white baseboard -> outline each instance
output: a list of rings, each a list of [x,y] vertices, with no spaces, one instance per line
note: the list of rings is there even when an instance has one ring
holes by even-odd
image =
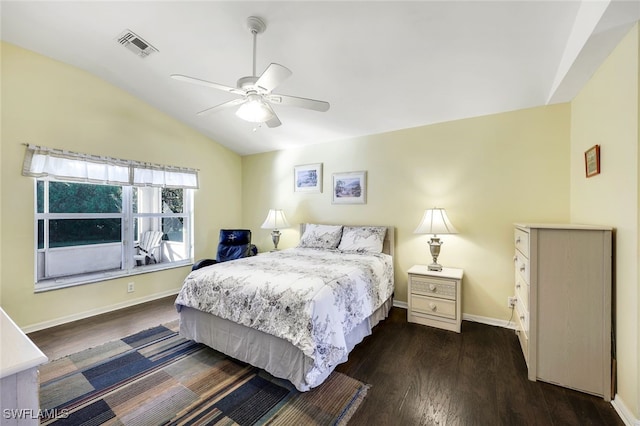
[[[399,301],[394,299],[393,302],[393,306],[396,307],[404,309],[408,309],[408,305],[407,302]]]
[[[640,426],[640,419],[635,418],[634,414],[629,410],[624,402],[620,397],[620,396],[616,394],[614,399],[610,402],[624,423],[628,426]]]
[[[463,314],[463,320],[471,321],[489,325],[494,326],[515,330],[515,323],[512,321],[508,321],[499,319],[468,314]]]
[[[166,291],[161,293],[157,293],[140,298],[128,300],[123,302],[78,313],[48,321],[34,324],[28,326],[22,327],[23,332],[26,334],[56,326],[83,319],[129,307],[159,299],[173,295],[177,295],[180,289],[179,287],[175,289]]]

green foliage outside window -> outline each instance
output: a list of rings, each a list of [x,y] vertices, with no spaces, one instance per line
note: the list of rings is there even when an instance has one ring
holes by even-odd
[[[45,212],[45,181],[37,181],[37,213],[84,213],[88,214],[115,213],[122,213],[122,187],[116,186],[50,181],[48,195],[48,212]],[[90,218],[74,219],[67,218],[63,219],[50,219],[48,222],[49,248],[120,242],[122,234],[122,218]],[[44,248],[44,221],[38,220],[38,248]]]
[[[50,182],[49,189],[49,213],[120,213],[122,210],[122,189],[120,186],[98,185],[77,183],[59,182]]]

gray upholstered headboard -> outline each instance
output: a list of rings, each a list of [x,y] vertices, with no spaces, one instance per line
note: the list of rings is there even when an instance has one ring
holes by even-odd
[[[394,256],[395,238],[395,228],[392,226],[385,226],[387,229],[383,243],[383,247],[382,252],[389,255]],[[302,222],[300,225],[300,236],[303,235],[307,224]],[[342,225],[345,226],[381,226],[379,225]]]

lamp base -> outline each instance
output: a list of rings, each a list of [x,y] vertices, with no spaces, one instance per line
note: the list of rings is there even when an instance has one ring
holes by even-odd
[[[280,231],[276,229],[277,230],[273,230],[271,234],[272,238],[272,242],[274,243],[274,249],[270,251],[278,251],[278,247],[277,247],[279,242],[280,236],[281,235]]]
[[[433,262],[428,266],[428,271],[442,271],[442,265],[437,263],[437,259],[440,253],[440,250],[442,243],[439,238],[434,235],[429,242],[430,250],[432,257]]]
[[[428,271],[438,271],[438,272],[442,271],[443,268],[442,265],[435,263],[431,263],[433,264],[428,265]]]

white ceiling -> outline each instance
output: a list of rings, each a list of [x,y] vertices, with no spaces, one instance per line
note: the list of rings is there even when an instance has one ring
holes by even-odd
[[[1,1],[1,39],[85,70],[139,98],[242,155],[344,139],[571,100],[633,24],[640,19],[640,0],[588,1],[350,1],[255,1],[140,1],[50,1]],[[289,68],[294,73],[273,92],[328,101],[332,107],[325,113],[281,106],[274,107],[283,125],[276,128],[259,127],[236,118],[232,110],[202,117],[194,113],[235,98],[232,94],[173,80],[169,74],[184,74],[234,87],[237,79],[252,74],[252,37],[245,24],[248,16],[262,17],[268,29],[257,38],[257,75],[273,61]],[[115,41],[124,29],[129,29],[160,50],[143,60]]]

